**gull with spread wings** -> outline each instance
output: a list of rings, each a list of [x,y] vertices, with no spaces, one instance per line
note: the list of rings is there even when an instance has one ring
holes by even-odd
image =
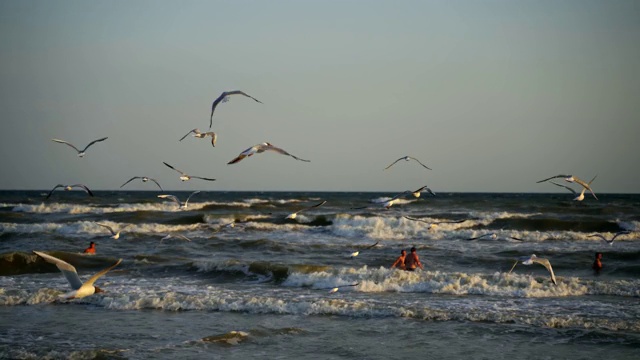
[[[32,251],[37,255],[46,261],[55,265],[64,275],[73,290],[65,294],[61,295],[61,297],[68,300],[71,299],[77,299],[86,297],[98,293],[105,292],[98,287],[93,285],[97,280],[115,267],[121,263],[122,259],[120,259],[115,263],[107,268],[97,273],[83,283],[80,279],[74,266],[60,259],[42,252]]]
[[[184,182],[185,181],[191,180],[192,178],[205,180],[210,181],[214,181],[217,179],[207,178],[201,177],[188,175],[188,174],[176,168],[165,162],[163,162],[166,166],[180,173],[181,174],[180,179],[180,180]]]
[[[557,186],[566,188],[576,196],[573,200],[576,201],[580,201],[584,200],[585,195],[584,197],[585,191],[588,189],[585,187],[583,187],[581,192],[578,195],[578,192],[571,188],[571,187],[551,181],[548,181],[551,183]],[[596,174],[587,184],[590,186],[597,176]]]
[[[517,260],[516,260],[514,264],[508,273],[511,273],[515,267],[519,263],[517,262],[522,262],[523,265],[530,265],[536,263],[542,265],[547,269],[550,274],[552,282],[557,286],[557,282],[551,265],[548,259],[538,257],[534,254],[530,255],[532,256],[521,257]]]
[[[85,155],[86,150],[95,143],[100,142],[105,140],[109,137],[105,137],[93,141],[88,144],[85,148],[81,150],[72,144],[66,141],[57,139],[52,139],[52,141],[65,144],[77,151],[78,158],[79,157],[84,157]]]
[[[287,215],[286,219],[295,219],[297,216],[297,214],[303,211],[309,210],[313,208],[315,208],[321,206],[326,203],[326,200],[311,206],[307,207],[297,211],[288,215]]]
[[[607,242],[610,246],[613,245],[613,241],[618,237],[622,235],[630,234],[631,232],[632,231],[625,230],[624,231],[620,231],[615,233],[612,237],[611,239],[607,239],[604,235],[597,233],[587,236],[590,237],[598,237]]]
[[[262,102],[255,98],[239,90],[235,90],[233,91],[227,91],[223,92],[220,96],[213,101],[211,110],[210,121],[210,129],[212,126],[212,121],[214,112],[219,103],[223,103],[228,101],[230,95],[242,95],[246,97],[250,98],[259,103],[263,103]]]
[[[192,196],[201,192],[202,191],[199,190],[192,192],[188,197],[184,204],[180,202],[180,200],[174,195],[167,194],[157,195],[158,198],[168,199],[176,203],[180,209],[187,209],[189,200]]]
[[[116,240],[120,238],[121,232],[128,227],[132,225],[133,224],[128,224],[122,227],[117,231],[112,227],[103,223],[95,222],[98,225],[107,229],[111,234],[111,236],[110,237]]]
[[[119,187],[121,188],[123,187],[130,182],[136,179],[141,179],[143,183],[144,182],[152,181],[153,182],[158,186],[161,191],[163,191],[162,187],[160,185],[157,180],[144,176],[134,176]]]
[[[265,142],[264,143],[258,144],[245,150],[241,153],[235,158],[228,162],[228,164],[234,164],[244,159],[244,158],[249,157],[257,153],[261,153],[267,151],[272,151],[276,152],[280,154],[289,156],[297,160],[306,162],[310,162],[310,160],[301,159],[295,156],[280,148],[273,146],[271,143]]]
[[[565,181],[579,184],[581,186],[587,190],[589,190],[595,199],[598,200],[597,196],[595,194],[590,186],[590,182],[588,183],[582,180],[575,176],[571,175],[564,175],[560,174],[560,175],[553,176],[536,182],[536,183],[540,183],[548,181],[557,178],[564,178]]]
[[[94,196],[90,189],[85,185],[83,184],[77,184],[69,185],[57,184],[48,194],[45,199],[45,200],[49,198],[57,188],[64,188],[65,191],[69,191],[73,189],[74,188],[80,188],[84,190],[88,195],[93,196]]]
[[[350,254],[350,258],[352,259],[358,256],[362,251],[370,249],[378,245],[379,241],[378,240],[375,244],[365,247],[364,249],[355,251]]]
[[[409,156],[405,156],[396,160],[385,168],[384,170],[386,170],[388,169],[398,162],[402,160],[408,161],[413,160],[417,162],[422,166],[427,169],[432,170],[432,169],[428,167],[417,159],[413,157]]]
[[[211,131],[209,132],[202,132],[197,128],[195,128],[183,136],[179,141],[181,141],[185,138],[190,134],[193,133],[192,137],[199,138],[207,138],[205,137],[209,136],[212,138],[211,143],[213,147],[215,147],[217,139],[217,135],[216,133]]]

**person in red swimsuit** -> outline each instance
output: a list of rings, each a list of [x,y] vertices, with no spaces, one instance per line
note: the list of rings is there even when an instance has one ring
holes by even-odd
[[[90,246],[84,250],[84,253],[87,254],[94,254],[96,253],[96,249],[95,244],[94,242],[90,242]]]

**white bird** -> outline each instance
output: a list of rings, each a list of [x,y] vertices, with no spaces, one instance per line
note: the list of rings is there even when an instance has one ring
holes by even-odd
[[[598,237],[607,242],[610,246],[613,245],[613,241],[619,236],[629,234],[631,233],[631,231],[623,230],[625,231],[620,231],[615,233],[612,237],[611,239],[608,239],[604,236],[598,233],[587,236],[589,237]]]
[[[329,292],[330,294],[332,293],[336,293],[340,288],[349,287],[354,287],[359,285],[359,283],[354,283],[356,284],[343,285],[331,288]]]
[[[63,299],[72,299],[81,298],[105,291],[93,285],[97,280],[115,267],[121,263],[122,259],[120,259],[115,263],[109,267],[97,273],[83,283],[80,279],[74,266],[62,260],[42,252],[32,251],[37,255],[44,259],[46,261],[55,265],[63,274],[73,290],[61,296]]]
[[[297,160],[306,162],[310,162],[310,160],[301,159],[291,154],[280,148],[274,146],[267,142],[263,142],[265,143],[258,144],[245,150],[232,160],[227,163],[230,164],[234,164],[238,162],[247,157],[249,157],[256,153],[261,153],[265,151],[272,151],[276,152],[280,154],[289,156]]]
[[[409,161],[410,160],[414,160],[420,164],[422,166],[427,169],[432,170],[417,159],[413,157],[409,156],[405,156],[396,160],[385,168],[384,170],[386,170],[401,160]]]
[[[128,227],[132,225],[133,224],[128,224],[122,227],[117,231],[115,231],[115,229],[108,225],[97,222],[94,222],[98,225],[107,229],[108,229],[111,234],[111,236],[110,237],[116,240],[120,238],[121,232]]]
[[[590,186],[590,182],[588,183],[572,175],[557,175],[535,182],[538,183],[544,182],[557,178],[564,178],[565,181],[579,184],[580,185],[587,190],[589,190],[595,199],[598,200],[597,196],[595,194]]]
[[[350,255],[351,260],[352,259],[358,256],[361,252],[362,251],[370,249],[378,245],[379,241],[378,240],[375,244],[368,246],[365,248],[361,250],[352,252]]]
[[[181,234],[168,234],[162,238],[161,239],[160,243],[162,243],[163,240],[165,240],[173,238],[177,238],[185,240],[191,242],[191,239]]]
[[[555,182],[551,181],[548,181],[551,183],[557,186],[566,188],[567,189],[575,195],[578,195],[572,200],[577,201],[581,201],[584,199],[584,195],[587,188],[583,187],[582,186],[582,191],[579,193],[570,187],[565,185],[559,184]],[[594,181],[597,176],[596,174],[587,184],[590,185]]]
[[[412,192],[408,190],[396,195],[392,198],[388,200],[383,202],[383,206],[387,209],[388,209],[396,202],[402,197],[412,193]]]
[[[412,194],[415,198],[419,198],[420,197],[422,192],[426,190],[430,195],[435,196],[437,195],[431,190],[431,189],[426,186],[423,186],[418,189],[411,192]]]
[[[469,240],[475,240],[487,237],[489,237],[494,240],[497,239],[497,234],[495,233],[487,233],[482,235],[466,239]]]
[[[259,103],[263,103],[262,102],[251,96],[239,90],[236,90],[232,91],[227,91],[223,92],[220,96],[213,101],[211,110],[210,121],[210,129],[212,126],[212,120],[214,112],[219,103],[228,102],[230,94],[231,95],[243,95],[250,98]]]
[[[187,209],[190,198],[194,195],[201,192],[202,191],[199,190],[192,192],[188,197],[184,204],[180,202],[180,200],[174,195],[166,194],[156,195],[158,196],[156,197],[169,199],[176,203],[180,209]]]
[[[327,202],[325,201],[323,201],[319,203],[309,207],[305,208],[302,209],[288,215],[287,215],[286,219],[294,219],[296,218],[298,213],[314,208],[321,206]]]
[[[73,189],[74,188],[80,188],[84,190],[88,195],[93,196],[94,196],[90,189],[85,185],[83,184],[77,184],[69,185],[57,184],[48,194],[44,200],[48,199],[57,188],[64,188],[65,191],[69,191]]]
[[[205,180],[210,181],[215,181],[216,179],[193,176],[189,175],[182,171],[172,166],[165,162],[163,162],[166,166],[180,173],[181,174],[180,179],[182,181],[187,181],[192,179],[193,178]]]
[[[66,141],[57,139],[52,139],[52,141],[65,144],[76,150],[78,154],[77,153],[78,157],[84,157],[85,155],[86,150],[95,143],[100,142],[105,140],[109,137],[105,137],[93,141],[88,144],[85,148],[81,150],[72,144]]]
[[[548,259],[537,257],[534,253],[530,256],[526,257],[521,257],[517,260],[516,260],[514,264],[510,270],[509,273],[513,272],[512,271],[518,263],[518,262],[522,262],[523,265],[530,265],[534,263],[537,263],[544,266],[549,272],[551,277],[552,282],[557,286],[557,283],[552,267]]]
[[[462,220],[448,221],[430,222],[425,220],[411,217],[407,216],[402,216],[405,218],[410,220],[422,222],[428,224],[429,224],[428,229],[430,230],[436,227],[440,224],[463,223],[462,222],[468,221],[466,219]]]
[[[161,191],[163,191],[162,187],[160,185],[156,179],[155,181],[155,179],[143,176],[134,176],[119,187],[121,188],[123,187],[130,182],[136,179],[141,179],[143,183],[144,182],[152,181],[153,182],[159,187]]]
[[[182,137],[179,141],[181,141],[185,138],[190,134],[193,133],[193,137],[198,138],[205,138],[208,136],[212,137],[211,143],[214,148],[217,140],[217,134],[214,132],[202,132],[197,128],[195,128]]]

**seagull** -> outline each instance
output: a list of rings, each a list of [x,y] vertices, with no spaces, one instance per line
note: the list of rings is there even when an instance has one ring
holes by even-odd
[[[206,178],[202,177],[194,176],[189,175],[178,169],[177,169],[165,162],[163,162],[166,166],[180,173],[181,174],[180,179],[182,182],[187,181],[193,178],[205,180],[210,181],[214,181],[217,179]]]
[[[391,199],[384,202],[383,201],[383,206],[387,209],[389,209],[396,201],[402,197],[412,193],[412,192],[408,190],[396,195],[392,198]]]
[[[350,254],[350,258],[352,259],[356,257],[360,254],[361,251],[356,251]],[[370,249],[378,245],[379,241],[376,242],[376,243],[365,248],[362,251]]]
[[[629,234],[631,233],[631,231],[623,230],[625,231],[620,231],[615,233],[611,239],[606,239],[605,236],[602,235],[597,233],[595,234],[590,235],[587,237],[598,237],[607,242],[610,246],[613,245],[613,241],[619,236]]]
[[[356,284],[343,285],[335,287],[330,289],[329,293],[336,293],[340,288],[349,287],[354,287],[359,285],[359,283],[354,283]]]
[[[414,197],[418,198],[420,197],[422,192],[426,190],[430,195],[435,196],[437,195],[431,190],[431,189],[426,186],[422,186],[422,187],[416,190],[411,192]]]
[[[557,286],[557,283],[552,267],[548,259],[538,257],[534,254],[530,255],[532,256],[526,257],[521,257],[517,260],[516,260],[509,272],[510,274],[520,260],[523,265],[530,265],[536,263],[543,265],[550,273],[552,282]]]
[[[468,221],[466,219],[460,220],[450,221],[430,222],[429,222],[425,220],[411,217],[407,216],[402,216],[405,218],[410,220],[423,222],[429,224],[428,229],[430,230],[435,227],[436,227],[440,224],[463,223],[462,222]]]
[[[245,150],[232,160],[227,163],[230,164],[234,164],[240,161],[246,157],[249,157],[256,153],[261,153],[265,151],[273,151],[285,155],[293,157],[294,159],[306,162],[310,162],[310,160],[301,159],[291,154],[280,148],[274,146],[267,142],[263,142],[265,143],[258,144]]]
[[[157,195],[157,197],[162,198],[166,198],[171,200],[177,204],[181,209],[187,209],[188,203],[188,202],[192,196],[196,194],[202,192],[199,190],[196,191],[192,192],[188,197],[186,201],[185,201],[183,205],[176,196],[167,194]]]
[[[210,129],[212,125],[212,120],[214,112],[219,103],[228,101],[230,95],[243,95],[250,98],[259,103],[263,103],[262,102],[251,96],[239,90],[234,90],[236,91],[228,91],[224,92],[217,98],[213,101],[212,106],[210,120]]]
[[[86,150],[95,143],[103,141],[107,139],[107,137],[105,137],[93,141],[88,144],[83,150],[80,150],[72,144],[66,141],[57,139],[52,139],[52,141],[65,144],[71,147],[77,151],[78,155],[78,157],[84,157],[85,155]]]
[[[589,190],[595,199],[598,200],[597,196],[595,194],[592,189],[591,190],[590,184],[595,178],[595,177],[588,183],[572,175],[556,175],[543,180],[538,181],[535,183],[539,183],[551,180],[551,179],[560,178],[564,178],[564,180],[568,182],[572,182],[576,183],[580,185],[587,190]]]
[[[155,179],[147,177],[141,176],[134,176],[119,187],[121,188],[123,187],[130,182],[136,179],[141,179],[143,183],[144,182],[152,181],[153,182],[159,187],[162,192],[163,190],[159,183]]]
[[[217,134],[214,132],[201,132],[199,129],[195,128],[182,137],[179,141],[181,141],[185,138],[190,134],[193,133],[193,137],[198,138],[205,138],[209,136],[212,138],[211,142],[213,147],[215,147],[216,142],[217,138]]]
[[[494,240],[497,239],[497,234],[495,233],[487,233],[480,236],[475,237],[467,239],[468,240],[475,240],[487,237],[489,237]]]
[[[314,208],[321,206],[327,202],[325,201],[323,201],[319,203],[309,207],[305,208],[302,209],[288,215],[287,215],[286,219],[294,219],[296,218],[298,213]]]
[[[110,237],[116,240],[120,238],[121,232],[126,228],[132,225],[133,224],[128,224],[123,227],[122,227],[116,232],[111,226],[104,224],[96,222],[94,222],[98,225],[107,229],[108,229],[112,236]]]
[[[172,234],[168,234],[162,238],[161,239],[160,243],[162,243],[163,240],[165,240],[173,238],[178,238],[191,242],[191,239],[181,234],[177,234],[173,235]]]
[[[432,170],[417,159],[413,157],[409,156],[405,156],[398,159],[386,167],[384,170],[386,170],[392,166],[396,163],[401,160],[410,161],[408,160],[413,160],[417,161],[420,165],[427,169]]]
[[[46,261],[55,265],[63,274],[68,281],[73,290],[61,296],[63,298],[68,300],[71,299],[77,299],[92,295],[95,293],[105,292],[98,287],[93,285],[97,280],[115,267],[121,263],[122,259],[120,259],[115,263],[109,267],[97,273],[83,283],[80,279],[74,266],[62,260],[42,252],[34,251],[32,251]]]
[[[579,195],[575,190],[570,187],[551,181],[548,181],[551,183],[557,186],[566,188],[567,189],[575,195],[578,195],[572,200],[577,201],[582,201],[584,198],[584,194],[587,189],[588,188],[583,187],[583,188]],[[597,175],[589,181],[588,184],[589,185],[594,181],[597,176]]]
[[[64,188],[65,191],[69,191],[76,187],[83,189],[85,192],[91,196],[94,196],[90,189],[85,185],[83,184],[77,184],[69,185],[57,184],[48,194],[44,200],[48,199],[57,188]]]

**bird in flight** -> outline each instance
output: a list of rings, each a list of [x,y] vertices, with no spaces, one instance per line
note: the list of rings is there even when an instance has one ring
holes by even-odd
[[[550,177],[549,178],[538,181],[535,183],[540,183],[548,181],[557,178],[564,178],[565,181],[579,184],[580,185],[587,190],[589,190],[595,199],[598,200],[597,196],[595,194],[590,186],[590,184],[572,175],[564,175],[560,174],[562,175],[558,175]]]
[[[163,162],[166,166],[180,173],[181,174],[180,179],[182,181],[187,181],[192,179],[193,178],[205,180],[210,181],[215,181],[216,179],[193,176],[189,175],[182,171],[172,166],[165,162]]]
[[[185,240],[191,242],[191,239],[181,234],[167,234],[167,235],[161,238],[160,243],[162,243],[164,239],[165,240],[173,238],[177,238]]]
[[[212,126],[212,121],[214,112],[219,103],[228,102],[230,94],[231,95],[243,95],[246,97],[250,98],[259,103],[263,103],[262,102],[255,98],[239,90],[236,90],[232,91],[227,91],[223,92],[220,96],[213,101],[211,111],[210,119],[210,123],[209,130]]]
[[[105,292],[98,287],[93,285],[97,280],[115,267],[121,263],[122,259],[120,259],[115,263],[109,267],[97,273],[83,283],[80,279],[74,266],[60,259],[42,252],[32,251],[37,255],[46,261],[55,265],[63,274],[69,283],[72,289],[72,291],[60,296],[63,298],[69,300],[83,298],[98,293]]]
[[[619,236],[629,234],[631,233],[631,231],[623,230],[625,231],[620,231],[615,233],[612,237],[611,239],[607,239],[604,235],[597,233],[587,236],[589,237],[598,237],[607,242],[610,246],[613,245],[613,241]]]
[[[85,155],[86,150],[95,143],[100,142],[105,140],[109,137],[105,137],[93,141],[88,144],[85,148],[81,150],[72,144],[66,141],[57,139],[52,139],[52,141],[65,144],[77,151],[78,158],[79,157],[84,157]]]
[[[375,244],[365,247],[364,249],[355,251],[350,254],[350,258],[352,259],[358,256],[362,251],[370,249],[378,245],[379,241],[378,240]]]
[[[551,265],[548,259],[537,257],[534,253],[530,256],[526,257],[522,257],[516,260],[514,264],[510,270],[509,273],[513,272],[512,271],[518,263],[518,262],[522,262],[523,265],[530,265],[534,263],[537,263],[544,266],[550,274],[552,282],[557,286],[557,282]]]
[[[310,160],[301,159],[295,156],[280,148],[274,146],[267,142],[263,142],[265,143],[258,144],[243,151],[235,158],[228,162],[228,164],[234,164],[240,161],[245,158],[253,155],[256,153],[261,153],[267,151],[272,151],[276,152],[280,154],[289,156],[297,160],[306,162],[310,162]]]
[[[65,191],[69,191],[73,189],[74,188],[80,188],[84,190],[85,192],[91,196],[94,196],[90,189],[85,185],[83,184],[77,184],[69,185],[57,184],[48,194],[45,199],[45,200],[49,198],[57,188],[64,188]]]
[[[211,143],[214,148],[217,140],[217,135],[216,133],[211,131],[209,132],[201,132],[199,129],[195,128],[183,136],[179,141],[181,141],[185,138],[190,134],[193,133],[192,137],[199,138],[207,138],[205,137],[209,136],[212,138]]]
[[[286,219],[295,219],[297,216],[297,214],[303,211],[309,210],[313,208],[315,208],[321,206],[327,202],[325,201],[323,201],[319,203],[309,207],[304,208],[288,215],[287,215]]]
[[[576,201],[580,201],[584,200],[584,195],[587,188],[583,187],[581,192],[578,195],[578,192],[571,188],[571,187],[551,181],[548,181],[551,183],[557,186],[566,188],[576,196],[573,200]],[[586,184],[590,185],[594,181],[597,176],[597,175]]]
[[[353,284],[343,285],[331,288],[329,292],[330,294],[332,293],[336,293],[341,288],[350,287],[354,287],[359,285],[359,283],[357,283]]]
[[[184,204],[180,202],[180,201],[175,195],[171,195],[167,194],[157,195],[158,196],[156,197],[169,199],[177,204],[180,209],[187,209],[189,200],[192,196],[201,192],[202,191],[199,190],[192,192],[188,197]]]
[[[103,223],[95,222],[98,225],[107,229],[111,234],[111,236],[110,237],[116,240],[120,238],[121,232],[128,227],[132,225],[133,224],[128,224],[123,227],[122,227],[117,231],[112,227]]]
[[[386,170],[388,169],[395,164],[400,161],[403,160],[407,161],[414,160],[420,164],[422,166],[427,169],[431,170],[433,169],[431,169],[417,159],[413,157],[409,156],[405,156],[396,160],[385,168],[384,170]]]
[[[143,183],[144,182],[152,181],[153,182],[158,186],[161,191],[163,191],[163,190],[159,183],[155,179],[147,177],[141,176],[134,176],[119,187],[121,188],[123,187],[130,182],[136,179],[141,179]]]
[[[411,192],[414,197],[418,198],[420,197],[422,192],[425,191],[429,194],[433,196],[437,196],[436,195],[431,189],[426,186],[422,186],[422,187],[416,190]]]

